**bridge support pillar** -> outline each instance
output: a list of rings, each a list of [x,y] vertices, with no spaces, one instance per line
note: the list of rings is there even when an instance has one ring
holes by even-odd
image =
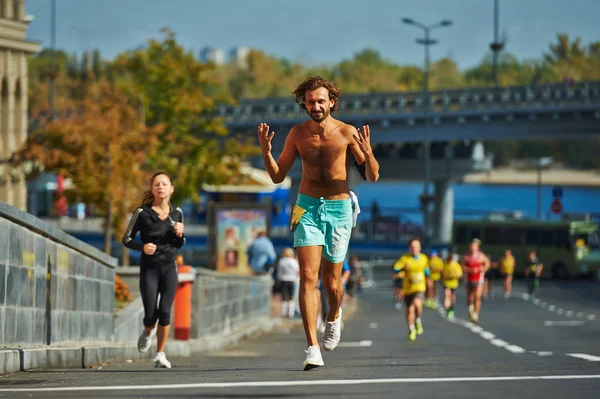
[[[449,179],[444,179],[434,181],[435,189],[434,212],[434,227],[433,238],[435,242],[447,243],[451,243],[452,233],[454,202],[453,188]]]

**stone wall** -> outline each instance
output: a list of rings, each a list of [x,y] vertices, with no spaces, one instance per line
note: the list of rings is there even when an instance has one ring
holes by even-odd
[[[0,346],[51,344],[73,341],[112,341],[114,326],[114,282],[117,260],[36,218],[0,201]]]

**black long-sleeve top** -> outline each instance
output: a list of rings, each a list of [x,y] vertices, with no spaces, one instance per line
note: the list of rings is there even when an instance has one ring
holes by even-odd
[[[162,265],[174,263],[176,260],[177,249],[182,247],[185,243],[185,236],[179,237],[177,236],[173,227],[176,222],[183,222],[183,211],[178,207],[174,209],[170,205],[170,213],[165,220],[161,220],[151,206],[144,205],[135,211],[123,236],[122,243],[127,247],[134,250],[142,251],[140,262],[142,267],[156,267]],[[143,252],[143,246],[147,243],[154,243],[157,247],[154,255],[148,255]],[[141,242],[134,239],[139,230]]]

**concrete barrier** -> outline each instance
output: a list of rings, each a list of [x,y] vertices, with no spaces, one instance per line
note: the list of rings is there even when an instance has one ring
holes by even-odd
[[[116,259],[44,222],[5,203],[0,202],[0,344],[4,346],[52,344],[73,341],[108,341],[113,338],[114,282]]]

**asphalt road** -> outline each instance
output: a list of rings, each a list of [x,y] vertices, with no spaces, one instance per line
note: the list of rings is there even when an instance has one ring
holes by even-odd
[[[478,327],[468,322],[463,289],[458,290],[457,320],[449,323],[438,311],[426,309],[423,319],[425,333],[414,342],[408,342],[403,312],[394,310],[391,298],[391,288],[387,283],[364,291],[355,314],[345,322],[341,345],[332,352],[323,352],[325,366],[306,372],[301,370],[306,346],[300,325],[288,324],[267,335],[251,340],[217,354],[170,359],[174,365],[171,370],[155,369],[151,363],[112,363],[95,370],[73,370],[31,371],[0,377],[0,398],[399,398],[506,398],[597,398],[600,383],[600,283],[578,282],[566,284],[543,283],[537,301],[523,299],[518,292],[522,290],[517,282],[515,296],[505,303],[497,286],[496,297],[484,303]]]

